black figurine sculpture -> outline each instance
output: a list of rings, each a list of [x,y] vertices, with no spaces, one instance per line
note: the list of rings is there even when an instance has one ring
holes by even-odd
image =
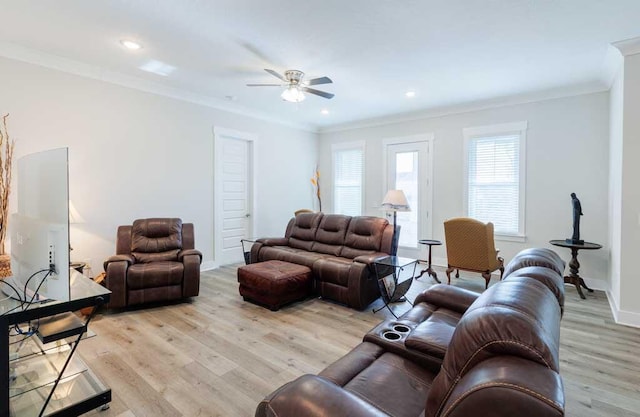
[[[580,239],[580,216],[583,215],[580,201],[577,197],[575,193],[571,193],[572,204],[573,210],[573,234],[571,239],[566,239],[567,243],[579,244],[583,244],[585,241]]]

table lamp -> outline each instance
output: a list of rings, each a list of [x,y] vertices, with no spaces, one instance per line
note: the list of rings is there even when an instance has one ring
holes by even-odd
[[[393,242],[396,247],[397,252],[397,225],[396,227],[397,219],[397,211],[405,212],[410,211],[410,207],[407,200],[406,196],[402,190],[389,190],[385,196],[383,201],[381,205],[381,209],[387,211],[393,211]]]
[[[69,224],[74,224],[85,223],[84,219],[79,213],[70,199],[69,202]],[[69,250],[72,251],[73,249],[70,244],[69,246]]]

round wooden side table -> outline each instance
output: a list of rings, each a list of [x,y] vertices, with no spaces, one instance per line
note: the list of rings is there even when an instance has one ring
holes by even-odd
[[[421,271],[419,275],[415,279],[419,278],[425,273],[434,278],[437,283],[441,283],[437,276],[437,274],[432,268],[432,246],[437,246],[442,245],[442,242],[438,240],[428,239],[423,239],[418,241],[419,244],[428,245],[428,255],[427,268]],[[420,261],[423,262],[425,261]]]
[[[587,287],[583,279],[579,275],[580,264],[577,259],[579,250],[596,250],[602,248],[602,245],[590,242],[577,243],[569,242],[565,240],[552,240],[548,242],[555,246],[567,248],[571,249],[572,258],[569,263],[570,273],[568,276],[564,276],[564,282],[575,285],[578,293],[582,299],[586,299],[586,298],[582,291],[582,287],[588,291],[593,293],[593,290]]]

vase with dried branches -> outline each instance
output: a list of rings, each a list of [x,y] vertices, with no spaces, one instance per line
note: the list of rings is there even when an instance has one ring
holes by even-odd
[[[12,163],[15,141],[11,140],[7,128],[7,120],[10,114],[7,114],[2,117],[2,122],[0,126],[0,279],[11,275],[10,257],[5,250],[5,242],[7,234],[9,217],[9,197],[11,189],[12,171]]]
[[[317,165],[314,173],[311,179],[311,182],[315,189],[315,193],[317,197],[319,206],[319,212],[322,212],[322,205],[320,187],[320,174]]]

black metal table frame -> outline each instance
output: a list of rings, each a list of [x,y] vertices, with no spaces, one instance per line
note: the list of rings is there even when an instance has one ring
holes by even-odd
[[[95,307],[107,303],[111,294],[101,294],[84,298],[74,299],[67,302],[55,302],[46,303],[22,310],[18,309],[7,314],[0,314],[0,327],[2,334],[0,338],[0,417],[10,417],[9,372],[9,349],[10,343],[9,328],[14,325],[63,313],[76,311],[88,307]],[[83,402],[62,410],[54,415],[63,417],[76,416],[109,403],[111,399],[111,389],[103,395],[94,397]]]
[[[384,304],[383,306],[377,309],[372,309],[374,314],[386,307],[396,319],[398,316],[390,309],[390,304],[397,302],[405,301],[410,303],[405,296],[411,285],[415,276],[417,267],[419,260],[416,259],[404,258],[408,261],[401,265],[381,263],[381,261],[391,257],[384,257],[373,262],[377,280]],[[383,281],[387,276],[393,276],[394,286],[394,290],[393,294],[389,295]],[[413,271],[410,277],[402,281],[398,282],[400,275],[406,268],[410,268],[413,264]]]

